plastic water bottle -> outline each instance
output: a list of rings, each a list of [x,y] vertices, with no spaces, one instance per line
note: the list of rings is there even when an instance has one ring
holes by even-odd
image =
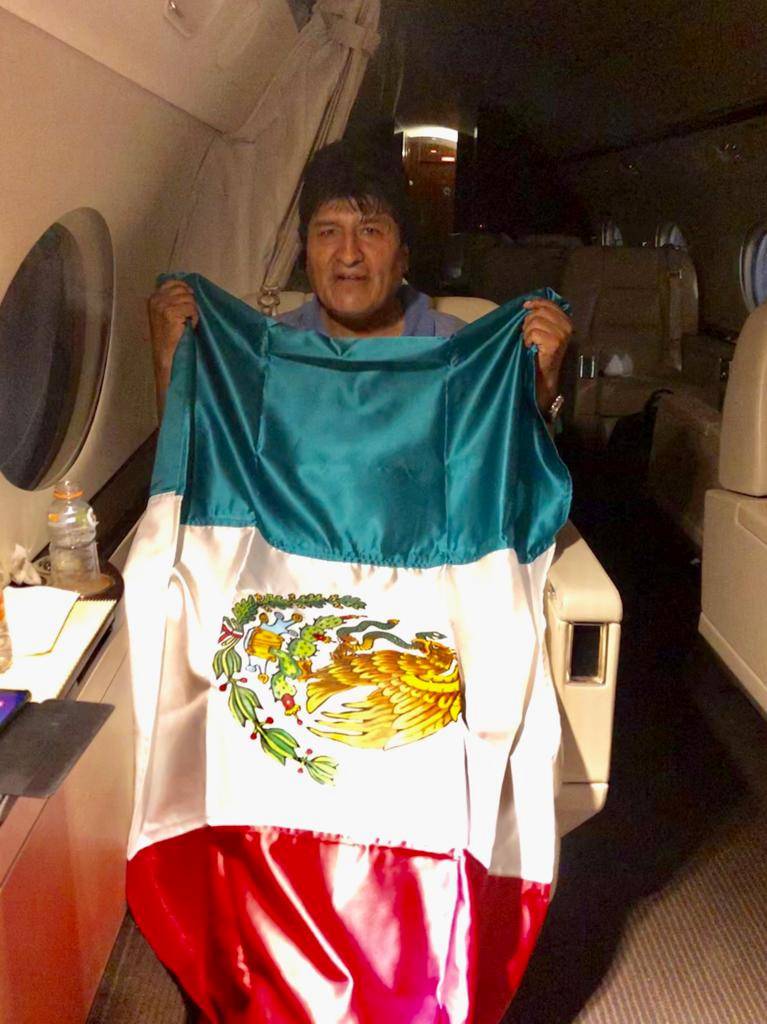
[[[55,586],[84,593],[88,593],[98,589],[101,581],[96,539],[97,522],[92,508],[83,498],[82,488],[71,479],[64,479],[55,486],[53,494],[54,499],[48,510],[49,549],[51,568],[51,583]]]
[[[10,634],[5,614],[4,595],[3,587],[0,580],[0,673],[4,672],[11,666],[12,660],[12,647]]]

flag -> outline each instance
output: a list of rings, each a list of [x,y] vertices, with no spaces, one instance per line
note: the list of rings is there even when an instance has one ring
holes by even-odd
[[[561,729],[544,647],[543,591],[556,533],[567,517],[571,485],[536,406],[534,352],[521,344],[522,298],[445,338],[333,339],[272,321],[198,275],[182,275],[194,288],[201,316],[197,331],[187,329],[176,353],[149,501],[126,567],[126,600],[136,724],[136,793],[127,872],[129,907],[147,939],[209,1021],[230,1024],[497,1024],[519,982],[546,913],[558,854],[553,793]]]

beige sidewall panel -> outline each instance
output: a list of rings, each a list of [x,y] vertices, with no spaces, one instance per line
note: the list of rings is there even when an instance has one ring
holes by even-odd
[[[92,207],[104,217],[111,235],[115,261],[115,293],[112,332],[103,386],[91,431],[71,471],[93,495],[155,428],[155,417],[151,365],[148,347],[145,304],[156,274],[165,269],[183,206],[199,162],[214,133],[202,123],[6,11],[0,10],[0,131],[9,144],[0,148],[0,224],[0,296],[4,293],[29,249],[50,225],[72,210]],[[35,553],[46,543],[45,514],[51,491],[22,492],[0,476],[0,554],[12,543],[21,543]]]

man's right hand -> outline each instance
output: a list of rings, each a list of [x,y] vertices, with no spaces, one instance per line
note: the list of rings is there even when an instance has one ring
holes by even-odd
[[[189,285],[179,280],[171,279],[166,281],[148,299],[148,311],[157,398],[158,416],[162,417],[174,353],[184,331],[187,320],[191,321],[192,326],[196,328],[199,318],[199,314],[193,290]]]
[[[183,333],[187,319],[191,319],[192,326],[196,327],[199,315],[193,289],[183,281],[172,279],[164,282],[148,299],[148,309],[151,340],[155,365],[170,368],[175,350]]]

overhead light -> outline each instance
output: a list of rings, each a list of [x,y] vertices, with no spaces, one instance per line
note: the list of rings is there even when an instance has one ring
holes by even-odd
[[[440,157],[440,162],[449,163],[456,163],[456,157],[451,155],[444,155]]]
[[[432,138],[457,144],[458,136],[457,130],[445,127],[433,125],[421,125],[403,129],[403,135],[405,139],[428,138]]]

